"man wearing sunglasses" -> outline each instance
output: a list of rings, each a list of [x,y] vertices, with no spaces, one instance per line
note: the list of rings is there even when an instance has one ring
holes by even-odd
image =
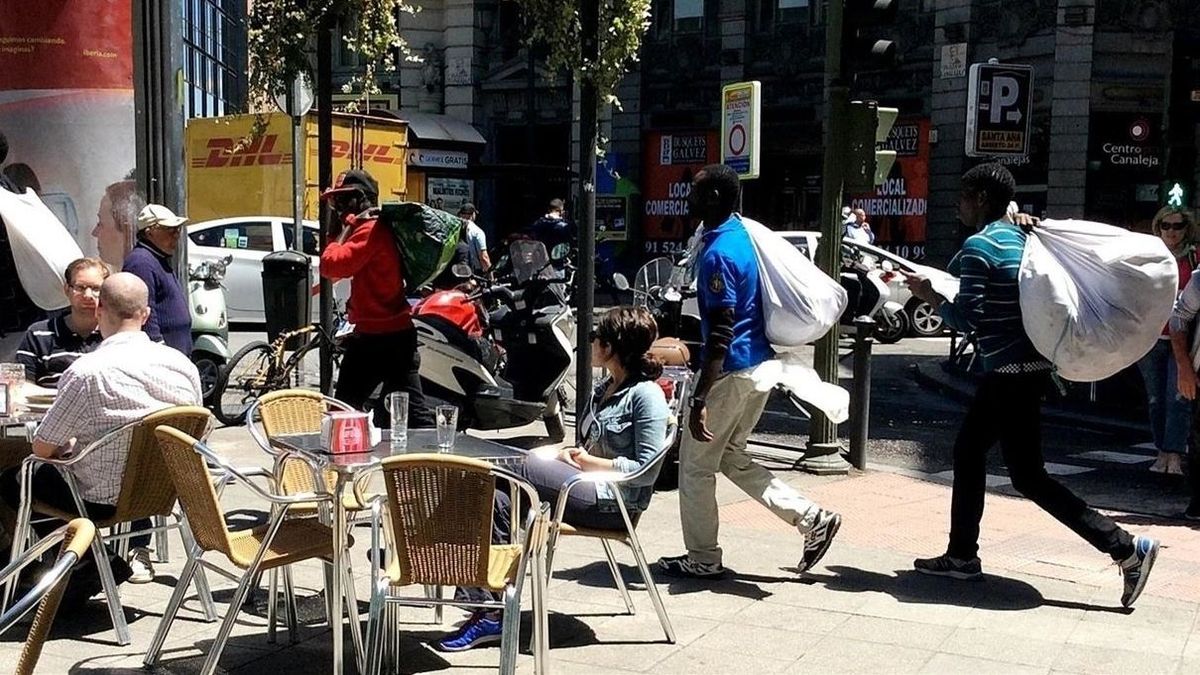
[[[348,320],[355,326],[353,334],[343,340],[344,352],[335,392],[337,398],[359,409],[364,406],[376,388],[381,387],[374,409],[375,424],[381,428],[390,427],[390,415],[386,405],[387,395],[398,390],[409,393],[409,425],[416,428],[433,426],[432,412],[425,405],[420,379],[417,333],[413,325],[402,272],[402,260],[394,237],[387,227],[378,223],[378,184],[366,170],[349,170],[340,174],[332,187],[321,195],[331,204],[333,216],[329,225],[329,241],[321,256],[320,273],[331,280],[352,279],[351,292],[348,302]]]

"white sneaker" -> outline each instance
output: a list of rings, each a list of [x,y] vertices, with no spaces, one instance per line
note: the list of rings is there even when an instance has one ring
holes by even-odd
[[[153,567],[150,560],[150,550],[147,548],[135,548],[130,551],[128,562],[133,573],[128,580],[128,583],[135,584],[144,584],[153,582],[155,575]]]

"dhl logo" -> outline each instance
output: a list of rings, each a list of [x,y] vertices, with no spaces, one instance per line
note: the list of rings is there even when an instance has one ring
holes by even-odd
[[[274,152],[279,136],[271,134],[263,136],[252,142],[242,150],[234,152],[241,139],[229,138],[212,138],[207,141],[206,148],[208,152],[207,156],[193,159],[191,164],[195,168],[214,168],[248,166],[268,166],[292,163],[292,153]]]
[[[362,157],[363,164],[373,163],[382,164],[403,164],[405,159],[401,156],[395,156],[391,154],[394,148],[389,144],[363,144]],[[348,159],[354,156],[352,152],[353,144],[347,141],[333,140],[331,150],[333,159]],[[316,157],[319,151],[317,147],[313,146],[310,149],[310,157]]]

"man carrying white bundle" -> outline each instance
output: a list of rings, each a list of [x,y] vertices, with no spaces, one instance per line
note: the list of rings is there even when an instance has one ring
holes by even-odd
[[[984,372],[955,444],[950,536],[946,554],[913,562],[916,569],[923,573],[960,579],[974,579],[982,576],[978,542],[985,495],[986,453],[999,442],[1013,487],[1119,564],[1124,579],[1123,606],[1130,607],[1143,590],[1158,550],[1158,541],[1128,533],[1111,519],[1093,509],[1046,473],[1040,438],[1041,400],[1051,380],[1052,365],[1036,351],[1025,331],[1018,291],[1018,274],[1027,237],[1022,228],[1033,220],[1018,214],[1015,224],[1006,220],[1006,209],[1016,190],[1012,173],[998,163],[986,163],[973,168],[963,175],[958,214],[964,224],[980,231],[968,238],[948,269],[962,280],[958,295],[950,302],[935,292],[929,279],[914,275],[907,281],[914,295],[936,307],[947,324],[963,333],[974,331]]]

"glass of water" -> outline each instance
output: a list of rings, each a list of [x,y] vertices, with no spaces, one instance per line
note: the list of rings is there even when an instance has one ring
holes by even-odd
[[[436,407],[435,412],[437,443],[439,450],[444,451],[453,450],[457,429],[458,407],[451,405],[441,405]]]
[[[393,392],[388,395],[387,401],[390,418],[390,446],[394,449],[403,449],[407,447],[407,436],[409,401],[409,395],[405,392]]]

